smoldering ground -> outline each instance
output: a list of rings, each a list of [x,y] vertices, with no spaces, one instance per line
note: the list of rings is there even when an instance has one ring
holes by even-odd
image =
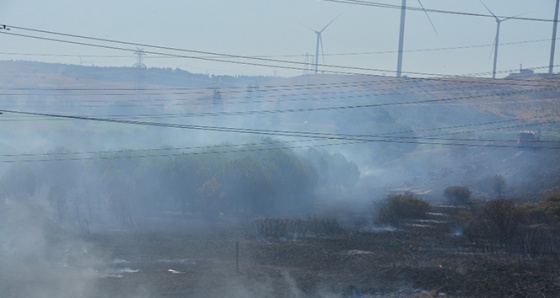
[[[142,232],[131,232],[124,234],[109,232],[88,235],[63,228],[57,221],[56,213],[44,202],[28,199],[22,200],[5,199],[0,210],[0,289],[3,297],[12,298],[26,297],[33,298],[59,297],[64,298],[76,297],[93,298],[116,297],[136,298],[143,297],[175,297],[172,287],[182,287],[174,281],[174,277],[184,277],[189,268],[204,272],[192,282],[187,283],[191,289],[185,293],[190,297],[260,297],[283,293],[296,297],[304,297],[303,292],[297,288],[293,279],[285,272],[279,280],[263,276],[256,278],[247,278],[235,272],[228,262],[228,268],[224,269],[220,264],[213,265],[211,261],[199,260],[207,249],[217,254],[212,257],[222,258],[221,254],[212,243],[205,243],[206,237],[211,236],[211,232],[220,232],[208,224],[196,225],[201,231],[194,233],[204,239],[194,238],[174,237],[160,230],[165,236]],[[194,251],[187,250],[191,259],[176,259],[171,256],[184,254],[183,246],[191,247],[195,241],[208,248],[196,246]],[[160,249],[148,255],[142,253],[154,245]],[[159,244],[151,242],[159,239],[165,242]],[[161,290],[162,285],[169,286],[169,289]],[[167,282],[162,284],[160,278],[164,278]],[[122,286],[114,288],[115,283]],[[204,256],[210,259],[212,254]]]
[[[49,207],[44,204],[36,202],[24,202],[17,200],[5,199],[0,210],[0,287],[3,297],[89,297],[95,281],[98,276],[97,268],[101,265],[100,259],[94,254],[92,246],[75,235],[60,228],[51,220]]]

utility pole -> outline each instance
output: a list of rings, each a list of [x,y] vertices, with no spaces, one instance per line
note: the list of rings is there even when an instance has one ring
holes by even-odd
[[[406,17],[406,0],[402,0],[401,13],[400,30],[399,39],[398,58],[397,67],[397,71],[396,75],[399,79],[401,77],[402,67],[403,50],[404,44],[405,19]]]
[[[134,67],[138,68],[142,68],[142,69],[146,68],[146,66],[143,62],[143,56],[145,56],[146,55],[143,49],[139,48],[137,48],[137,49],[134,53],[134,54],[136,57],[136,61],[137,61],[134,65]]]
[[[553,27],[552,40],[550,58],[549,70],[549,74],[553,74],[554,61],[555,53],[555,48],[557,31],[558,17],[560,0],[557,0],[556,3],[555,13],[553,23]]]
[[[136,78],[135,87],[137,94],[137,100],[142,100],[142,90],[144,87],[144,78],[146,67],[146,66],[143,62],[143,56],[145,56],[146,55],[143,49],[139,48],[133,53],[136,57],[136,62],[134,66],[136,70]]]

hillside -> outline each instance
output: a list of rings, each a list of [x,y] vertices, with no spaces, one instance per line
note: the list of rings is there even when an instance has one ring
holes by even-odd
[[[256,134],[220,133],[206,129],[182,130],[89,121],[56,119],[5,113],[0,134],[4,154],[39,153],[59,148],[71,151],[84,151],[158,148],[163,146],[180,147],[214,145],[221,142],[247,143],[262,135],[282,138],[297,147],[323,147],[333,152],[339,152],[358,164],[368,189],[393,187],[420,190],[438,194],[440,189],[450,184],[482,185],[485,178],[502,173],[520,192],[554,188],[560,173],[552,169],[537,185],[528,173],[537,172],[543,165],[557,163],[557,150],[519,151],[515,149],[518,131],[526,129],[540,132],[541,140],[548,142],[560,141],[560,106],[558,85],[560,78],[539,75],[501,80],[458,77],[434,78],[397,78],[380,76],[334,75],[306,75],[288,78],[208,76],[177,69],[141,69],[128,67],[92,67],[32,62],[0,61],[0,86],[3,90],[1,109],[126,120],[130,119],[169,124],[265,130]],[[294,140],[295,134],[307,133],[304,139]],[[327,134],[325,139],[311,139],[318,134]],[[478,189],[483,192],[488,187],[482,186]],[[550,148],[556,143],[545,143]]]
[[[0,241],[0,286],[10,296],[97,297],[261,297],[265,296],[338,297],[451,297],[550,296],[558,292],[559,255],[560,129],[557,77],[538,77],[503,80],[464,78],[403,78],[336,75],[310,75],[287,78],[253,77],[214,77],[167,69],[101,68],[27,62],[0,62]],[[471,196],[458,204],[444,192],[451,187]],[[535,130],[534,139],[518,143],[519,130]]]
[[[560,104],[557,99],[560,77],[537,76],[525,78],[496,80],[458,77],[421,79],[409,78],[398,79],[390,77],[346,75],[307,75],[289,78],[222,76],[195,74],[179,69],[172,69],[121,67],[97,67],[17,61],[0,61],[1,78],[0,88],[58,89],[62,89],[71,95],[74,89],[126,89],[139,90],[136,94],[155,89],[170,89],[169,94],[160,94],[171,101],[178,96],[172,92],[174,88],[187,88],[192,91],[188,98],[200,98],[201,90],[219,89],[222,93],[223,101],[227,108],[228,103],[234,104],[240,94],[248,96],[250,86],[255,86],[266,100],[281,106],[294,97],[311,97],[315,103],[344,104],[350,105],[366,103],[417,102],[421,103],[396,106],[395,113],[402,113],[404,108],[413,107],[404,111],[405,115],[416,109],[416,113],[432,114],[446,123],[445,115],[454,114],[456,109],[477,116],[477,114],[500,118],[527,120],[537,117],[541,120],[558,120],[560,113]],[[10,96],[26,102],[33,92],[12,92]],[[79,94],[78,100],[99,96],[95,94]],[[153,97],[148,94],[143,96],[148,102]],[[118,102],[123,98],[113,97],[113,102]],[[186,94],[180,94],[183,99]]]

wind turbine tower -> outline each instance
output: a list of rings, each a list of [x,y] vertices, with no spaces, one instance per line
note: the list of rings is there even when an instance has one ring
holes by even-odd
[[[396,76],[400,79],[402,72],[402,63],[403,57],[404,39],[405,27],[407,0],[402,0],[401,9],[400,27],[399,40],[398,54],[397,69]],[[432,27],[437,36],[437,31],[431,19],[427,13],[423,5],[420,0],[418,0],[418,4],[419,3],[431,24]]]
[[[560,0],[557,0],[556,3],[554,19],[553,26],[552,40],[551,47],[550,59],[549,68],[549,74],[553,74],[554,60],[555,53],[556,39],[557,31],[558,17],[560,2]]]
[[[403,52],[404,42],[405,18],[406,20],[406,0],[402,0],[401,13],[400,26],[399,43],[398,52],[397,71],[396,75],[399,79],[401,77],[402,67]]]
[[[494,79],[496,78],[497,60],[498,58],[499,40],[500,29],[501,23],[515,17],[520,16],[518,15],[501,19],[495,15],[485,4],[481,1],[482,4],[495,19],[497,24],[494,45],[494,58],[493,65],[492,78]]]
[[[342,15],[340,15],[333,19],[319,31],[314,30],[310,29],[315,32],[317,37],[316,44],[315,60],[314,69],[314,73],[316,74],[318,73],[319,55],[319,48],[321,49],[321,53],[324,55],[322,40],[322,34],[324,30],[328,27],[337,19]]]

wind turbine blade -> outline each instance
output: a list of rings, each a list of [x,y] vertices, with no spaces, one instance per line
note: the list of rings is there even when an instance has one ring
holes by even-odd
[[[479,0],[480,2],[488,11],[496,20],[496,21],[500,21],[500,20],[485,4],[481,1],[483,0]]]
[[[492,57],[493,51],[494,53],[496,43],[494,39],[493,45],[492,43],[492,47],[489,57],[490,60]]]
[[[324,27],[318,32],[322,32],[321,33],[329,26],[337,19],[343,14],[341,14],[339,15],[333,19]]]
[[[518,17],[527,13],[523,13],[521,14],[520,14],[513,16],[505,18],[501,20],[502,22],[510,19]]]
[[[296,23],[305,28],[313,32],[315,32],[317,31],[301,23],[296,21]]]
[[[429,15],[425,9],[421,1],[419,0],[418,1],[418,2],[420,5],[425,14],[429,21],[433,29],[436,34],[437,36],[438,34],[436,28],[431,19]]]

